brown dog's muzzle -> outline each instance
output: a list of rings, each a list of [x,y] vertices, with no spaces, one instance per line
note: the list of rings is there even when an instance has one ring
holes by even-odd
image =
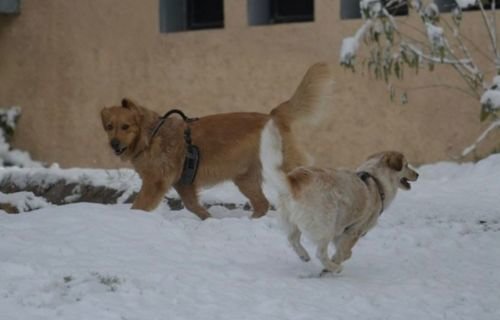
[[[113,150],[115,154],[116,155],[120,155],[124,153],[127,148],[127,146],[122,146],[119,140],[115,138],[114,138],[110,141],[110,145]]]

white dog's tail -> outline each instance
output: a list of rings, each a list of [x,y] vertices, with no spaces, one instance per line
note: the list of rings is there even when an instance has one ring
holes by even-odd
[[[326,110],[333,93],[333,78],[332,71],[329,65],[325,63],[315,63],[308,69],[301,82],[290,99],[276,107],[271,112],[271,116],[282,124],[290,125],[294,122],[310,122],[314,123],[319,121]]]
[[[262,166],[264,179],[277,191],[278,195],[285,195],[290,193],[290,187],[287,175],[283,168],[283,146],[280,131],[273,119],[270,119],[263,129],[261,136],[260,149],[260,159]]]

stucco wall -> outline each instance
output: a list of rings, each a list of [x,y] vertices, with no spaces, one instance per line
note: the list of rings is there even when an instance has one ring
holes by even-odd
[[[449,159],[449,154],[456,154],[479,134],[484,126],[478,123],[479,108],[475,101],[442,89],[410,93],[410,104],[403,106],[391,103],[383,83],[371,82],[369,75],[355,74],[338,67],[338,55],[342,38],[353,33],[361,20],[345,21],[339,19],[340,1],[315,0],[315,22],[267,26],[247,26],[246,0],[225,0],[225,29],[167,33],[159,33],[159,0],[94,0],[78,1],[56,0],[23,0],[20,15],[16,17],[0,16],[0,106],[19,105],[24,110],[15,139],[15,146],[30,151],[34,158],[47,162],[59,162],[62,166],[109,167],[124,166],[110,152],[99,118],[99,111],[104,106],[116,104],[126,95],[151,108],[163,112],[175,106],[194,116],[233,111],[257,111],[266,112],[291,95],[308,66],[317,61],[326,61],[334,64],[336,77],[336,92],[329,116],[322,125],[303,133],[302,137],[320,164],[351,166],[360,162],[367,155],[385,148],[403,150],[413,162],[420,163]],[[437,72],[408,81],[406,85],[425,85],[449,78],[459,81],[451,72]],[[467,32],[472,39],[480,39],[486,37],[479,26],[471,25]]]

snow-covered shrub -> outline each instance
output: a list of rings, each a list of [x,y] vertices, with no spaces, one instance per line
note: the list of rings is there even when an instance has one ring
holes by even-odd
[[[31,167],[40,167],[43,165],[39,162],[33,161],[28,152],[10,148],[10,142],[14,134],[17,122],[21,114],[21,108],[17,107],[12,107],[8,108],[0,108],[0,166],[8,166]]]
[[[363,64],[376,79],[384,80],[388,85],[391,99],[395,98],[397,89],[402,91],[400,97],[402,104],[407,101],[407,90],[399,87],[398,82],[402,80],[407,70],[412,70],[416,74],[424,68],[432,72],[437,64],[449,67],[457,73],[463,81],[463,86],[456,86],[452,83],[435,84],[429,87],[442,87],[458,91],[472,98],[478,107],[481,121],[488,119],[493,122],[473,144],[464,150],[461,156],[465,156],[474,150],[481,141],[494,129],[500,127],[500,51],[497,40],[496,7],[500,7],[494,0],[455,0],[450,15],[442,16],[438,6],[433,0],[360,0],[360,9],[364,22],[354,35],[343,40],[340,53],[340,64],[354,71],[359,49],[364,41],[368,54],[363,60]],[[476,6],[481,14],[485,38],[490,40],[490,45],[479,50],[476,44],[462,34],[461,26],[466,23],[462,10],[471,6]],[[395,18],[390,12],[389,8],[395,8],[408,5],[410,17]],[[487,60],[489,65],[477,62]],[[412,19],[411,15],[416,15],[416,19]],[[491,4],[487,9],[485,3]],[[492,78],[492,83],[487,82]]]

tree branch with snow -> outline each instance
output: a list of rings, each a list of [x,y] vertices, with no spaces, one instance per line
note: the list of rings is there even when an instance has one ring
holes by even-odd
[[[360,0],[360,11],[364,21],[354,35],[343,40],[340,52],[340,65],[355,71],[360,48],[365,47],[367,54],[362,63],[377,80],[384,80],[388,85],[392,101],[396,94],[397,82],[403,79],[406,69],[413,70],[417,75],[422,68],[432,72],[438,64],[450,68],[464,81],[460,90],[477,101],[481,121],[488,119],[496,124],[500,107],[500,75],[500,55],[497,44],[496,15],[496,1],[474,0],[449,0],[454,5],[449,16],[443,17],[437,5],[431,0]],[[490,44],[487,52],[462,34],[461,27],[464,22],[463,10],[472,6],[480,11],[482,22]],[[494,129],[500,126],[491,124],[472,146],[462,152],[463,157],[467,155]],[[393,15],[394,9],[402,6],[408,6],[410,17],[396,19]],[[489,65],[479,65],[472,52],[487,61]],[[457,90],[457,86],[451,83],[435,84],[436,87],[449,87]],[[407,92],[403,91],[400,98],[403,103],[407,101]],[[485,81],[485,77],[494,77],[490,84]],[[485,7],[484,2],[489,3],[489,9]],[[491,70],[495,70],[495,74],[491,75]]]

